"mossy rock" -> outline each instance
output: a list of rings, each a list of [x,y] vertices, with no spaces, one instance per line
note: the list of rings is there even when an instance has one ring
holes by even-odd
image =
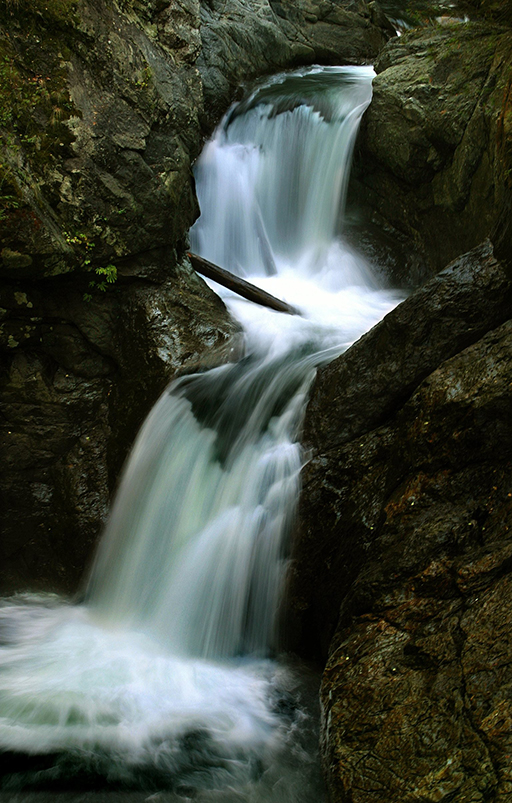
[[[448,27],[440,25],[414,30],[389,43],[377,61],[373,101],[365,115],[358,144],[349,199],[365,222],[369,221],[381,234],[393,239],[395,244],[386,246],[392,279],[409,287],[416,286],[433,275],[452,259],[492,235],[505,207],[510,179],[510,89],[512,77],[512,33],[500,26],[477,21]]]
[[[512,25],[512,4],[511,0],[468,0],[468,4],[478,10],[478,12],[488,19],[501,23]]]

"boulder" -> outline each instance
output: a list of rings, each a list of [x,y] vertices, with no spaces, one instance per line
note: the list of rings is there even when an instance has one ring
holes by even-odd
[[[509,28],[479,20],[447,26],[439,24],[412,30],[388,43],[375,62],[374,98],[364,118],[356,153],[355,166],[349,196],[353,226],[352,236],[361,229],[373,250],[372,258],[386,269],[393,282],[410,288],[417,286],[440,270],[451,260],[474,247],[494,232],[508,205],[512,159],[509,98],[512,79],[512,34]]]
[[[320,431],[321,443],[306,466],[289,599],[303,640],[312,654],[328,656],[322,683],[322,753],[331,801],[360,803],[398,803],[404,800],[482,801],[507,799],[511,792],[511,722],[508,711],[511,676],[509,666],[512,566],[511,404],[512,326],[510,319],[510,281],[487,243],[459,260],[406,300],[319,376],[307,414],[308,432]],[[488,317],[477,321],[463,302],[459,320],[452,302],[465,285],[476,306],[488,307],[488,298],[483,286],[493,273],[509,306],[499,309],[489,300]],[[337,367],[340,404],[330,409],[331,395],[321,393],[324,376],[331,388]],[[329,431],[317,423],[321,395],[331,422]],[[359,394],[351,370],[355,353],[362,357]],[[371,361],[378,363],[375,391],[371,390]],[[390,333],[387,350],[378,346],[385,331]]]
[[[319,370],[311,393],[303,435],[304,446],[320,454],[348,441],[384,422],[393,415],[423,379],[442,362],[481,337],[486,332],[509,317],[512,303],[512,285],[505,267],[495,259],[491,243],[487,242],[461,257],[411,295],[337,359]]]

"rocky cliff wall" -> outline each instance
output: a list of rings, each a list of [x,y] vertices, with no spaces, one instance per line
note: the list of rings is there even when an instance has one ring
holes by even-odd
[[[309,426],[318,426],[320,397],[329,404],[323,413],[330,424],[319,433],[321,446],[306,467],[295,571],[301,581],[292,587],[292,603],[303,627],[302,641],[328,653],[322,684],[322,750],[331,801],[362,803],[400,803],[405,800],[506,801],[511,795],[510,628],[512,456],[511,405],[511,282],[488,243],[461,258],[397,308],[338,361],[337,399],[330,394],[333,365],[320,374],[312,399]],[[360,355],[364,373],[351,373],[355,355]]]
[[[509,688],[511,548],[511,442],[509,426],[512,327],[510,320],[443,364],[425,380],[388,425],[362,438],[358,453],[365,463],[370,450],[378,458],[356,469],[350,496],[362,506],[358,486],[375,517],[372,553],[355,581],[338,627],[323,680],[324,752],[333,801],[345,801],[350,788],[354,803],[416,799],[464,801],[509,800],[511,790]],[[367,494],[368,472],[379,477],[374,494]]]

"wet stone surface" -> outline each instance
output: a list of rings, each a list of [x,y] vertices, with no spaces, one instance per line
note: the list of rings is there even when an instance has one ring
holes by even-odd
[[[510,590],[512,563],[512,430],[510,422],[512,351],[512,322],[487,321],[489,331],[448,359],[438,356],[438,365],[389,407],[383,420],[337,440],[325,438],[305,470],[298,559],[314,577],[324,577],[321,594],[306,583],[297,593],[295,605],[310,637],[319,635],[328,658],[322,686],[323,731],[322,747],[331,800],[382,803],[407,800],[502,801],[510,795],[512,721],[509,712]],[[427,360],[440,309],[432,312],[430,336],[417,346],[417,361]],[[357,406],[343,380],[338,387],[341,399],[346,391],[344,415]],[[390,378],[399,370],[392,349],[382,366]],[[484,270],[481,250],[472,254],[474,270]],[[365,347],[364,338],[353,349]]]
[[[512,149],[509,124],[512,40],[510,29],[489,20],[477,19],[448,26],[437,23],[409,31],[389,42],[376,59],[373,101],[365,116],[357,145],[349,195],[351,223],[347,235],[360,243],[376,266],[385,265],[386,275],[398,286],[416,287],[435,274],[453,259],[477,245],[493,233],[502,215],[508,219],[509,195],[508,167],[511,163]]]

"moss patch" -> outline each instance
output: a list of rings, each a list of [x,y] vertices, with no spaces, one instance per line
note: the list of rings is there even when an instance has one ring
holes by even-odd
[[[22,22],[26,22],[27,18],[37,18],[51,24],[68,24],[73,21],[76,8],[76,0],[5,0],[3,15]]]
[[[42,236],[42,224],[37,213],[37,206],[42,202],[41,187],[48,186],[47,178],[63,159],[71,155],[70,146],[74,137],[66,123],[72,115],[77,115],[68,91],[66,59],[69,55],[68,40],[75,35],[73,27],[75,4],[67,0],[35,0],[29,4],[26,0],[8,0],[0,9],[0,246],[24,250]],[[58,204],[58,196],[54,198],[45,193],[44,203],[50,210]]]

